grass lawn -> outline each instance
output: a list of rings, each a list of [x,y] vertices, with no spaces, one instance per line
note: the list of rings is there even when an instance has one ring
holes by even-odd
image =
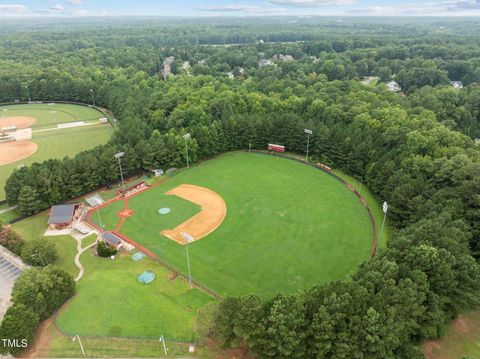
[[[54,264],[65,270],[74,277],[78,274],[78,269],[73,262],[77,251],[76,246],[76,241],[69,235],[58,236],[42,237],[47,227],[48,215],[48,211],[45,211],[37,215],[30,217],[12,225],[12,228],[21,235],[24,240],[29,241],[38,238],[43,238],[47,241],[54,243],[57,251],[58,257]],[[86,246],[96,240],[95,236],[91,236],[82,240],[82,246]]]
[[[94,147],[97,145],[106,143],[110,138],[113,132],[113,128],[109,125],[95,124],[97,125],[33,133],[32,141],[38,144],[38,151],[26,159],[11,164],[0,166],[0,199],[5,197],[3,188],[7,179],[13,171],[19,164],[30,165],[35,162],[40,162],[52,158],[63,158],[67,156],[71,157],[80,152]],[[104,115],[94,109],[82,106],[74,105],[67,105],[59,104],[54,106],[50,106],[46,104],[38,105],[24,105],[4,106],[0,107],[0,116],[31,116],[37,118],[37,121],[32,128],[34,131],[57,126],[49,112],[53,110],[57,111],[56,118],[58,123],[80,121],[97,120]],[[2,111],[6,108],[9,111]]]
[[[424,343],[422,347],[422,351],[427,359],[460,359],[458,358],[472,359],[480,357],[480,311],[460,315],[458,318],[449,325],[446,335],[439,340],[431,341]]]
[[[221,226],[207,237],[190,245],[190,255],[193,279],[223,295],[237,295],[256,293],[266,296],[272,296],[279,292],[293,293],[313,285],[343,278],[355,272],[358,264],[369,258],[373,234],[367,212],[357,197],[337,180],[314,168],[289,160],[256,154],[240,153],[231,153],[203,163],[187,171],[183,171],[165,183],[130,199],[129,206],[137,214],[126,219],[121,231],[158,254],[164,260],[182,272],[187,273],[185,250],[183,246],[160,235],[161,230],[173,227],[189,213],[175,208],[168,216],[176,217],[168,224],[158,213],[158,209],[169,205],[164,194],[168,190],[184,183],[207,187],[222,196],[227,205],[227,215]],[[101,217],[116,216],[116,209],[108,213],[108,206]]]
[[[181,341],[190,341],[194,339],[193,325],[197,310],[213,299],[198,289],[189,290],[187,282],[181,279],[169,280],[169,272],[163,267],[147,258],[137,262],[133,261],[130,255],[125,254],[117,255],[115,260],[99,258],[87,251],[81,256],[81,261],[86,270],[84,277],[77,283],[77,294],[72,301],[62,308],[57,318],[57,325],[65,332],[72,335],[128,337],[157,338],[163,334],[166,339]],[[153,271],[157,278],[149,285],[138,284],[137,275],[147,269]]]

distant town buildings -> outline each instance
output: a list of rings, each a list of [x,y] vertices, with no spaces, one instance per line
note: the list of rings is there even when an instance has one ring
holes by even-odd
[[[456,89],[462,89],[463,87],[463,85],[462,81],[451,81],[452,86]]]
[[[386,84],[388,90],[394,92],[399,92],[401,91],[401,87],[398,83],[394,81],[391,81]]]
[[[294,61],[294,60],[293,56],[289,55],[278,54],[273,57],[273,61],[282,61],[287,62]]]
[[[161,76],[162,75],[164,80],[166,81],[167,78],[170,74],[171,76],[171,64],[175,61],[175,57],[174,56],[170,56],[166,58],[165,58],[163,62],[163,68],[161,72]]]
[[[206,64],[207,60],[205,59],[198,61],[198,65],[205,66],[206,66]]]
[[[261,59],[258,64],[258,67],[263,67],[267,66],[272,65],[272,62],[268,59]]]

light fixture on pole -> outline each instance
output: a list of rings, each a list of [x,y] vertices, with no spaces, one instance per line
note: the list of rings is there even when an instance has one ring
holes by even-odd
[[[313,131],[308,129],[304,129],[304,133],[308,134],[307,135],[307,143],[306,156],[306,160],[308,163],[309,147],[309,138],[311,134],[312,136],[313,132]]]
[[[93,89],[90,89],[90,91],[92,99],[93,106],[95,106],[94,92]]]
[[[29,89],[28,85],[25,85],[25,86],[27,93],[28,101],[31,102],[30,94],[29,93]]]
[[[114,156],[118,161],[120,171],[122,186],[123,189],[125,187],[124,182],[123,173],[121,163],[121,159],[125,154],[124,152],[120,152],[115,154],[114,155]]]
[[[186,251],[187,257],[187,261],[189,280],[189,287],[192,288],[193,288],[192,283],[191,271],[190,264],[188,246],[188,244],[194,241],[194,238],[189,234],[185,232],[182,232],[181,234],[186,243],[185,244]]]
[[[72,340],[74,343],[76,339],[78,339],[81,350],[84,357],[86,356],[85,353],[81,340],[79,335],[78,334],[74,336]]]
[[[187,141],[191,138],[191,134],[190,133],[186,133],[188,134],[183,135],[184,141],[185,139],[185,144],[186,156],[187,168],[189,168],[189,163],[188,152],[188,148]]]
[[[379,244],[380,244],[384,229],[385,221],[386,223],[386,218],[388,210],[388,203],[385,201],[383,204],[383,208],[382,208],[384,215],[378,241],[377,244],[377,246],[375,248],[375,256],[377,253]]]

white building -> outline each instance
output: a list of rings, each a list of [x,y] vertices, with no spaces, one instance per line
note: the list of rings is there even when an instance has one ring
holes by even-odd
[[[394,81],[391,81],[386,84],[388,90],[394,92],[399,92],[401,91],[401,87],[398,83]]]
[[[451,81],[452,86],[456,89],[462,89],[463,87],[463,85],[462,81]]]
[[[272,65],[272,62],[268,59],[261,59],[258,64],[259,68],[267,66]]]

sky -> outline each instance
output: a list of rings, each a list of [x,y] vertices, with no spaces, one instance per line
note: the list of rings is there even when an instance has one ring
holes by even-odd
[[[480,16],[480,0],[421,0],[417,1],[409,0],[172,0],[42,0],[0,0],[0,16],[9,17],[51,16],[68,17],[99,16],[130,16],[134,15],[165,16],[306,16],[474,16]]]

